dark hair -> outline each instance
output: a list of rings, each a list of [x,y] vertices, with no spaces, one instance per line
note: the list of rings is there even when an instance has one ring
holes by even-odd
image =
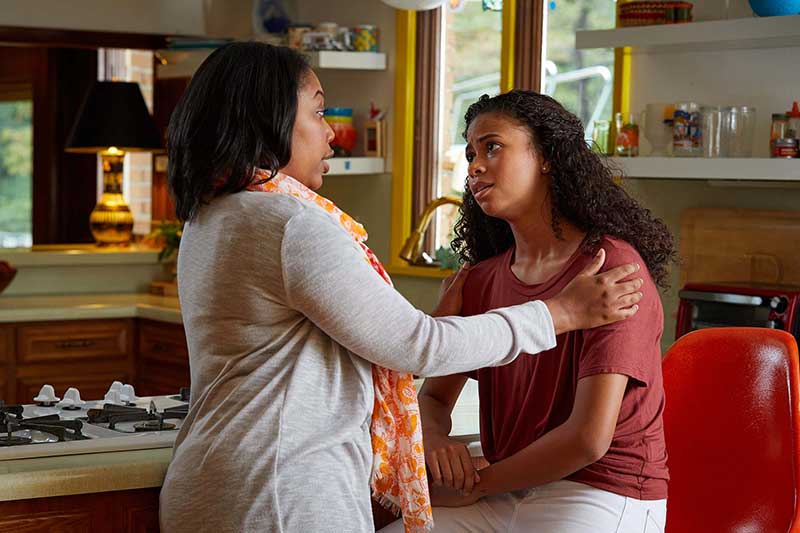
[[[673,238],[665,224],[640,205],[613,181],[611,170],[602,157],[591,150],[584,137],[584,129],[579,119],[550,97],[531,91],[514,90],[494,97],[484,95],[469,107],[465,117],[467,128],[476,117],[484,113],[497,113],[505,115],[526,128],[530,133],[533,147],[550,165],[550,193],[552,204],[552,230],[561,239],[560,221],[562,217],[587,233],[582,252],[592,254],[604,236],[616,237],[634,246],[642,257],[656,283],[663,288],[668,287],[667,264],[676,260]],[[515,242],[508,222],[484,214],[467,186],[451,248],[464,260],[474,264],[508,250]]]
[[[242,191],[256,179],[253,172],[256,167],[276,172],[290,161],[292,132],[297,110],[297,95],[309,66],[304,57],[292,49],[254,42],[229,43],[214,51],[197,70],[174,111],[169,122],[167,146],[169,159],[168,168],[168,181],[178,217],[183,221],[193,218],[201,204],[219,195]]]

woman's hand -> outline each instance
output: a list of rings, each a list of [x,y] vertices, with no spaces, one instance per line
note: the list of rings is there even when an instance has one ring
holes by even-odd
[[[559,294],[545,302],[553,318],[556,334],[581,329],[589,329],[628,318],[637,312],[639,302],[643,295],[639,290],[643,284],[641,277],[626,281],[620,281],[639,270],[639,264],[628,264],[611,269],[601,274],[597,274],[605,261],[605,251],[601,249],[595,257]]]
[[[439,298],[439,302],[436,308],[430,315],[439,317],[446,316],[456,316],[461,313],[462,303],[462,293],[463,287],[471,266],[469,263],[465,263],[459,270],[444,280],[440,288]]]
[[[449,437],[445,434],[437,432],[424,432],[425,458],[433,485],[453,489],[457,491],[462,491],[467,495],[471,493],[474,486],[480,479],[468,449],[466,445]]]
[[[435,507],[461,507],[471,505],[477,502],[483,496],[477,490],[468,495],[460,491],[446,487],[440,487],[430,487],[431,504]]]

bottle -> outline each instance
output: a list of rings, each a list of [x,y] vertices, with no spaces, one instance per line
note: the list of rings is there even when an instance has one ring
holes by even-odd
[[[799,102],[795,101],[791,111],[787,112],[787,116],[788,120],[786,136],[788,138],[800,139],[800,110],[798,107],[798,103]]]

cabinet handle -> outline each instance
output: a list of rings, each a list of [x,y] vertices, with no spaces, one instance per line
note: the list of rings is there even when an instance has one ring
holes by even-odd
[[[152,351],[155,352],[165,352],[169,351],[169,346],[168,344],[157,341],[153,343],[152,347]]]
[[[81,339],[79,340],[75,340],[63,341],[56,343],[57,347],[64,349],[79,348],[84,348],[93,346],[96,342],[91,340],[85,339]]]

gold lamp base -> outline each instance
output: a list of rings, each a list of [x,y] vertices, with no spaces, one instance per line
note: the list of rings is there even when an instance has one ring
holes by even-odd
[[[122,195],[122,184],[124,153],[114,148],[101,152],[103,168],[103,193],[100,200],[90,215],[90,230],[98,246],[125,246],[130,244],[134,221],[132,213]]]

